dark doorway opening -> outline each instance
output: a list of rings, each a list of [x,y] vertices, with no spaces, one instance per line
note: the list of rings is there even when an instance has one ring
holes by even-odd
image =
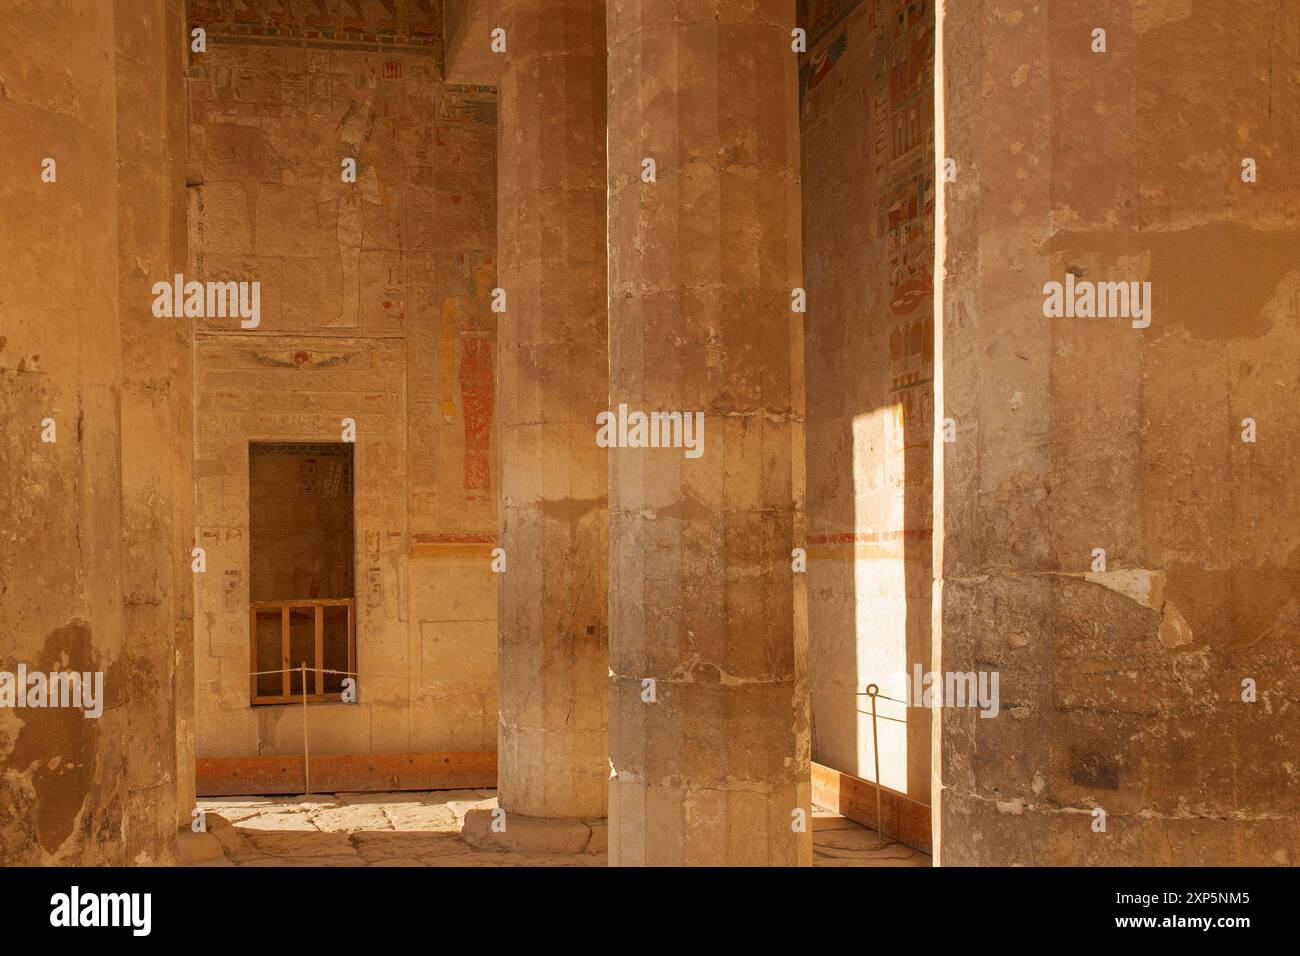
[[[308,700],[341,700],[347,678],[356,675],[355,656],[353,445],[349,443],[251,443],[249,449],[250,587],[250,691],[252,704],[280,704]]]

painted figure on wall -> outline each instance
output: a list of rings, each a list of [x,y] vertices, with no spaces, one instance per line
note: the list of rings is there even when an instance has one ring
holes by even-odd
[[[366,222],[365,205],[382,205],[384,201],[382,185],[373,158],[371,141],[375,120],[374,96],[366,95],[361,102],[352,101],[339,121],[335,165],[322,175],[317,198],[319,215],[322,206],[337,204],[336,231],[341,270],[340,310],[337,316],[324,324],[329,327],[355,328],[360,326],[360,262]],[[344,176],[344,160],[355,161],[355,182]]]
[[[490,306],[495,282],[495,259],[489,255],[474,261],[462,254],[459,259],[464,269],[465,293],[444,298],[442,306],[441,391],[443,421],[453,422],[457,409],[455,383],[459,385],[460,405],[464,423],[464,488],[467,500],[485,500],[490,492],[490,444],[495,395],[494,361],[492,344],[495,333],[495,318]]]

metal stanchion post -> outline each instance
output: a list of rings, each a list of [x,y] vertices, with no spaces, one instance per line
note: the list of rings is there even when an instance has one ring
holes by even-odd
[[[310,781],[308,743],[308,728],[307,723],[308,719],[307,696],[307,670],[305,661],[301,661],[300,666],[302,683],[303,709],[304,765],[305,796],[310,796]]]
[[[874,767],[874,780],[876,795],[876,816],[877,830],[879,841],[873,849],[879,849],[887,846],[889,842],[884,833],[882,812],[880,766],[878,744],[876,698],[879,692],[878,685],[872,684],[866,688],[866,694],[870,697],[871,703],[872,731]]]

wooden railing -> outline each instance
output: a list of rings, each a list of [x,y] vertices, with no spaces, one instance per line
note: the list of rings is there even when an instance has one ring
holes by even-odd
[[[305,599],[299,600],[250,602],[250,684],[251,704],[290,703],[305,700],[339,700],[341,694],[325,692],[324,631],[324,609],[328,607],[345,607],[347,611],[346,638],[347,654],[346,673],[355,674],[355,603],[353,599]],[[267,611],[280,610],[281,650],[278,667],[269,668],[264,664],[259,668],[258,653],[259,644],[258,625],[259,614],[266,619]],[[299,609],[313,609],[314,638],[312,660],[294,660],[291,651],[291,612]],[[278,674],[280,679],[280,694],[259,694],[259,677]],[[293,673],[300,673],[305,682],[314,674],[306,693],[291,694],[291,681]]]

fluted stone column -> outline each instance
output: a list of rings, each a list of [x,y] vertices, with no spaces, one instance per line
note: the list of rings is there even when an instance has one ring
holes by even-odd
[[[599,849],[604,835],[577,820],[606,817],[607,550],[607,456],[595,441],[595,417],[605,407],[607,384],[605,209],[605,4],[599,0],[505,0],[499,17],[508,39],[499,91],[498,213],[499,279],[508,307],[499,324],[497,377],[502,481],[499,540],[507,561],[499,598],[499,801],[506,814],[505,833],[494,833],[480,816],[467,821],[466,838],[536,849]]]
[[[136,864],[172,863],[177,825],[189,827],[194,806],[192,593],[192,387],[189,320],[155,318],[152,313],[152,284],[185,270],[187,241],[185,179],[185,4],[179,0],[116,0],[114,23],[116,55],[118,262],[122,370],[120,416],[122,454],[124,655],[129,703],[127,858]]]
[[[791,313],[791,290],[801,284],[798,122],[793,0],[759,2],[612,0],[608,11],[609,93],[610,404],[635,412],[704,412],[703,454],[693,458],[681,447],[624,447],[610,452],[610,861],[612,865],[810,864],[808,703],[805,678],[806,634],[800,577],[791,572],[791,549],[799,544],[802,485],[802,329]]]

